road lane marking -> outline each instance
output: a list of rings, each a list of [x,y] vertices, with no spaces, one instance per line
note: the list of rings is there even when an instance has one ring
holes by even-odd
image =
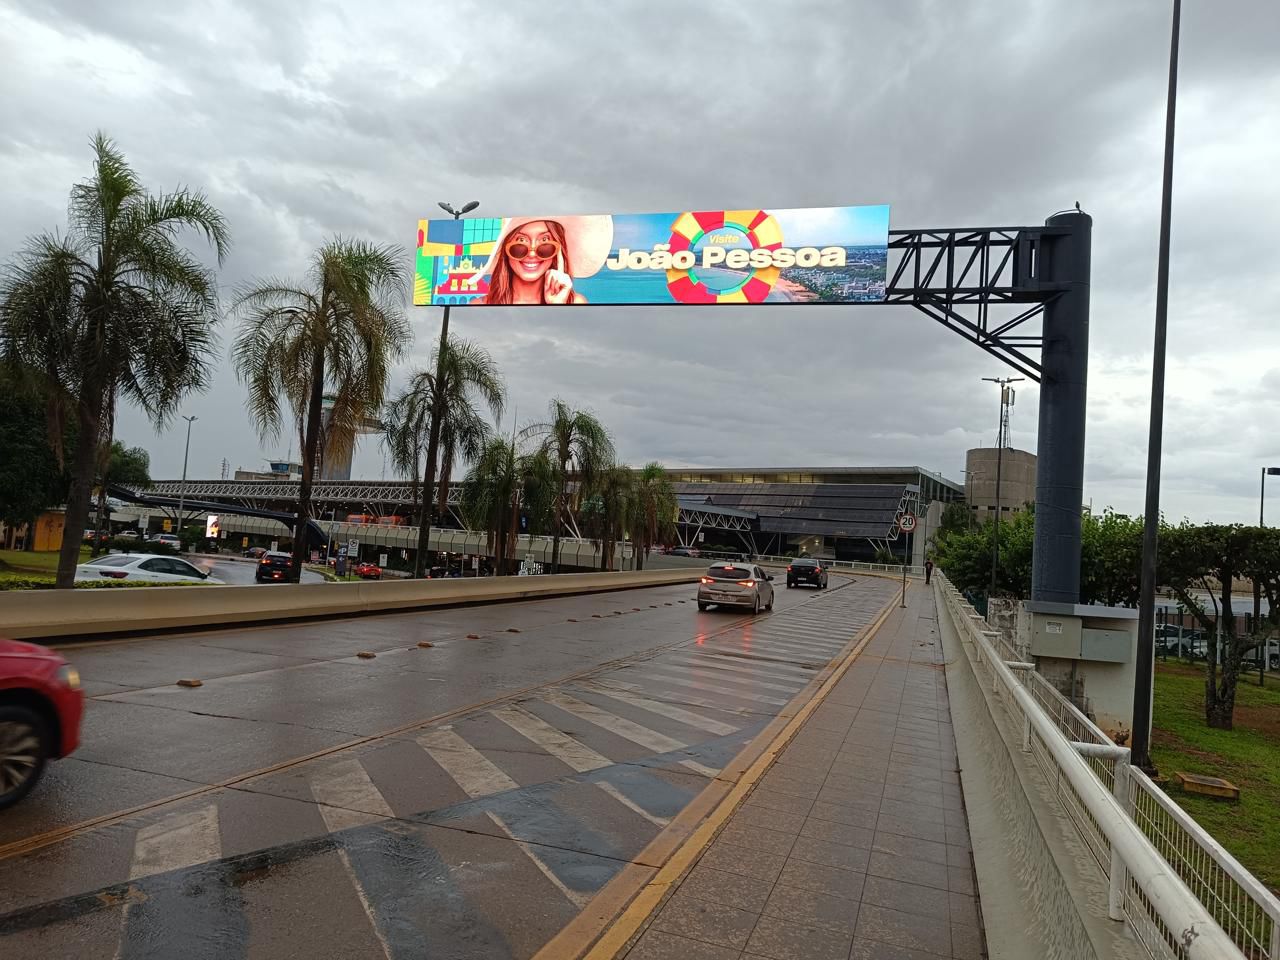
[[[719,769],[710,767],[693,760],[679,760],[679,765],[691,770],[708,779],[716,779],[720,773]]]
[[[488,812],[487,816],[526,854],[531,861],[563,895],[580,910],[592,897],[592,893],[574,891],[567,887],[537,853],[532,844],[517,838],[514,833],[500,816],[492,812]]]
[[[190,812],[171,815],[138,830],[136,836],[130,879],[134,880],[219,859],[221,852],[221,846],[217,807],[212,803]]]
[[[740,668],[732,664],[722,664],[707,662],[691,662],[687,664],[654,664],[643,669],[647,671],[658,671],[678,677],[690,677],[690,670],[697,671],[704,670],[717,672],[709,674],[719,682],[743,684],[793,695],[804,686],[805,681],[798,679],[792,683],[779,683],[761,678],[772,674],[764,674],[757,668]]]
[[[415,739],[426,750],[433,760],[451,776],[461,789],[474,799],[517,789],[519,785],[475,748],[468,743],[451,727],[440,727],[426,731]]]
[[[653,814],[646,810],[628,797],[612,784],[606,781],[597,781],[595,785],[623,805],[651,823],[660,827],[665,827],[670,824],[670,819]]]
[[[577,772],[582,773],[614,765],[613,761],[569,736],[533,714],[517,706],[512,705],[498,708],[490,711],[496,718]]]
[[[694,689],[720,693],[754,703],[766,703],[780,707],[789,701],[790,697],[766,696],[756,689],[759,682],[750,680],[744,677],[716,675],[706,676],[704,672],[693,673],[678,670],[664,671],[655,669],[628,669],[622,675],[656,683],[681,686]],[[794,695],[795,690],[789,687],[774,691]],[[742,686],[724,686],[730,683]]]
[[[757,657],[753,658],[750,652],[743,656],[736,656],[727,652],[702,651],[688,654],[686,665],[708,667],[755,676],[762,675],[768,677],[773,681],[780,681],[802,686],[811,680],[817,671],[813,667],[776,660],[762,660]],[[663,659],[663,663],[678,663],[673,659]]]
[[[789,701],[782,698],[768,697],[716,685],[686,681],[669,680],[664,677],[652,678],[662,689],[655,691],[652,685],[643,685],[610,678],[591,680],[592,686],[621,689],[642,694],[658,692],[668,694],[690,704],[735,713],[743,713],[745,708],[726,703],[723,699],[715,700],[688,692],[687,690],[699,693],[718,693],[752,703],[763,703],[779,707]]]
[[[740,728],[688,710],[643,696],[619,690],[603,689],[599,693],[610,698],[677,721],[698,730],[718,736],[727,736],[737,732]]]
[[[394,818],[395,814],[358,759],[353,758],[330,766],[319,772],[310,782],[311,792],[319,804],[318,809],[329,831],[333,832]]]
[[[577,717],[616,734],[656,753],[668,753],[684,749],[688,744],[652,730],[558,691],[550,691],[542,698],[547,702]]]

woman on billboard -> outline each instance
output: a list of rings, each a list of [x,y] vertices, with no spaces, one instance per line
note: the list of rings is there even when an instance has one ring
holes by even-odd
[[[585,278],[598,272],[610,254],[613,236],[612,216],[564,216],[557,219],[514,218],[505,220],[491,256],[474,278],[478,281],[489,273],[488,290],[482,302],[486,305],[552,305],[585,304],[587,299],[573,288],[574,277]]]

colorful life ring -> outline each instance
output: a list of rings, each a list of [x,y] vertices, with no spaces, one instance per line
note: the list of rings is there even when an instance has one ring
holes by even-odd
[[[783,245],[782,232],[775,218],[763,210],[725,210],[721,211],[687,212],[681,215],[673,225],[669,243],[671,254],[691,249],[709,232],[722,229],[736,230],[741,233],[753,249],[775,249]],[[739,284],[728,290],[714,291],[698,278],[696,268],[667,270],[667,285],[674,298],[680,303],[759,303],[764,301],[780,275],[780,267],[771,266],[755,269]]]

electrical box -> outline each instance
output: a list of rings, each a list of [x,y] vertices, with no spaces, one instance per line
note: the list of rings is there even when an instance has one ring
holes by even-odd
[[[1079,659],[1081,655],[1081,620],[1076,616],[1033,613],[1032,618],[1031,653],[1033,656],[1073,659]]]
[[[1090,628],[1081,628],[1081,659],[1116,663],[1127,662],[1130,658],[1133,634],[1126,630],[1114,630]]]

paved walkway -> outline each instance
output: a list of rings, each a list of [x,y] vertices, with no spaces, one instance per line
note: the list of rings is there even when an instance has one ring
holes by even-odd
[[[983,942],[932,593],[918,583],[909,593],[909,608],[895,611],[720,832],[626,956],[628,960],[733,960],[747,958],[823,960],[979,960]]]

